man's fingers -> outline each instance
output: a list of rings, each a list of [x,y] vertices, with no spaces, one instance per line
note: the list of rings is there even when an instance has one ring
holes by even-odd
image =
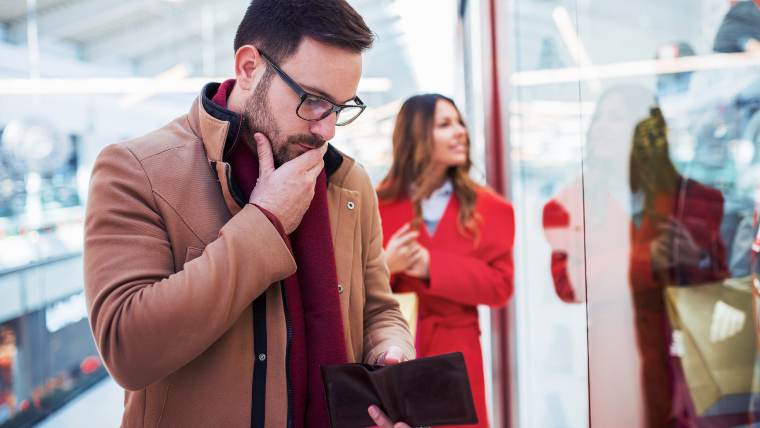
[[[308,173],[315,169],[321,170],[324,164],[323,159],[327,144],[326,144],[319,148],[310,150],[285,163],[283,166],[287,165],[289,168],[293,168],[295,172],[304,173]]]
[[[377,406],[373,405],[368,408],[368,412],[373,421],[377,424],[378,428],[395,428],[393,423]]]
[[[320,158],[324,156],[329,147],[329,143],[328,142],[324,142],[320,147],[315,150],[319,150]]]
[[[390,345],[388,350],[382,353],[378,358],[375,364],[381,366],[397,364],[407,360],[406,359],[401,348],[395,345]]]
[[[307,168],[310,169],[314,168],[318,164],[323,163],[323,159],[328,147],[328,143],[324,143],[323,145],[315,149],[313,149],[305,153],[310,156],[306,159],[310,162],[307,164]]]
[[[318,175],[324,167],[324,161],[322,158],[318,158],[315,162],[307,167],[306,172],[307,174]]]
[[[256,142],[258,159],[259,161],[259,177],[267,175],[274,171],[274,162],[271,143],[262,133],[255,133],[254,138]]]
[[[390,346],[385,356],[385,361],[384,361],[386,365],[392,365],[400,363],[404,360],[404,355],[402,350],[397,346]]]

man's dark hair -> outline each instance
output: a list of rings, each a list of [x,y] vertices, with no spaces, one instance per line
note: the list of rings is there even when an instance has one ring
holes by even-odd
[[[276,62],[282,62],[293,54],[304,37],[310,37],[320,42],[358,53],[372,46],[374,36],[360,15],[344,0],[252,0],[238,28],[234,42],[235,51],[247,44],[251,44],[263,51]]]

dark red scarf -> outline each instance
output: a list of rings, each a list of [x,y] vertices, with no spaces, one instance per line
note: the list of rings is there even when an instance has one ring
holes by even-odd
[[[284,285],[291,336],[289,355],[289,378],[292,394],[292,415],[294,427],[330,427],[329,419],[320,371],[320,365],[347,363],[347,356],[338,290],[338,283],[327,201],[327,181],[324,169],[317,179],[314,197],[299,226],[290,236],[283,236],[294,255],[298,269],[294,275],[285,279]],[[230,163],[233,178],[244,196],[250,195],[258,178],[258,155],[243,141],[236,143],[226,160]],[[227,100],[236,80],[230,79],[221,84],[212,101],[222,107],[227,108]]]

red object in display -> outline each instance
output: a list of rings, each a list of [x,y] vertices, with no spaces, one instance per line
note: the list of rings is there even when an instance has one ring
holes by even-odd
[[[98,356],[89,356],[82,361],[80,365],[80,371],[85,374],[91,374],[95,372],[102,364]]]
[[[485,385],[482,353],[479,339],[480,331],[476,304],[503,306],[513,293],[513,274],[512,245],[514,238],[514,216],[512,206],[490,191],[480,189],[476,209],[483,220],[480,226],[480,242],[476,247],[472,240],[462,235],[457,228],[458,199],[452,197],[432,237],[423,226],[417,241],[430,251],[430,280],[426,281],[401,274],[391,276],[391,284],[395,292],[416,292],[419,299],[416,345],[418,358],[455,352],[463,352],[481,427],[488,426],[485,396]],[[392,202],[381,202],[380,207],[385,245],[394,232],[413,218],[413,208],[409,198]]]
[[[568,266],[569,253],[568,244],[575,238],[570,231],[575,228],[582,233],[582,226],[578,224],[576,228],[571,227],[571,216],[563,203],[556,199],[551,199],[543,208],[543,227],[547,240],[552,247],[551,258],[551,273],[556,294],[564,303],[576,303],[585,301],[578,296],[586,294],[575,291],[570,272],[573,267]]]

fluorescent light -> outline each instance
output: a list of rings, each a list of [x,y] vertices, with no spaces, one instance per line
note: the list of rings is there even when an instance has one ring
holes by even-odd
[[[177,80],[186,78],[190,72],[189,67],[185,64],[180,63],[172,67],[156,76],[156,79],[165,80]],[[154,92],[146,91],[141,93],[130,93],[123,97],[118,103],[123,107],[128,107],[139,103],[155,94]]]
[[[137,94],[198,93],[205,84],[212,81],[219,82],[227,80],[229,76],[203,77],[178,79],[152,78],[88,78],[74,79],[52,78],[28,79],[0,79],[0,95],[108,95]],[[393,82],[386,78],[362,78],[359,83],[359,92],[386,92],[390,90]]]
[[[543,85],[600,79],[622,78],[640,76],[649,76],[694,71],[742,68],[760,66],[760,56],[743,53],[736,53],[732,54],[716,54],[701,56],[693,56],[670,59],[649,60],[613,63],[602,65],[520,72],[513,73],[511,77],[511,83],[516,86],[528,86]]]
[[[569,13],[565,7],[559,6],[553,9],[552,15],[561,37],[576,65],[587,68],[593,65],[586,49],[576,31]],[[601,86],[597,78],[592,78],[589,83],[594,91],[598,91]]]

